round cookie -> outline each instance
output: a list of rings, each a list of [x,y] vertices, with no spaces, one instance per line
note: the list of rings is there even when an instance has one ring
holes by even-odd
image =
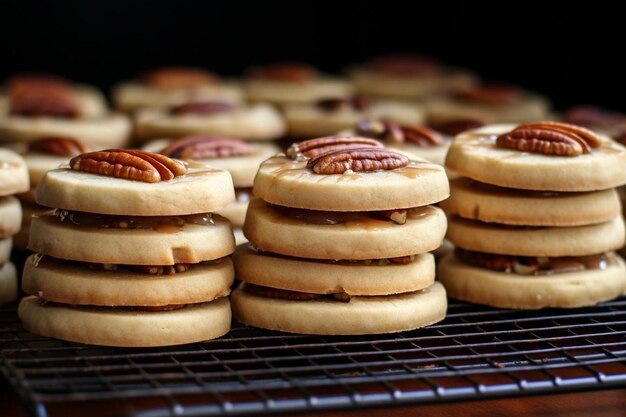
[[[434,256],[429,253],[417,255],[413,261],[407,264],[396,264],[385,260],[366,262],[323,262],[300,258],[292,258],[260,253],[252,249],[247,245],[240,245],[233,256],[238,279],[257,285],[274,288],[318,294],[344,293],[357,296],[366,296],[385,295],[417,291],[432,285],[435,275]]]
[[[379,220],[360,213],[344,213],[346,222],[328,225],[314,224],[287,216],[268,205],[262,199],[256,198],[250,201],[243,232],[254,246],[265,251],[294,257],[337,260],[341,259],[364,260],[399,257],[428,252],[439,247],[446,231],[446,217],[442,210],[432,206],[421,207],[409,210],[406,223],[402,225],[386,220]]]
[[[618,216],[606,222],[583,226],[561,227],[529,227],[507,226],[462,219],[456,216],[450,216],[448,220],[448,233],[446,237],[456,246],[468,250],[496,254],[542,257],[582,256],[616,250],[624,245],[626,235],[623,218]]]
[[[12,236],[19,232],[22,221],[22,209],[19,201],[16,197],[9,196],[0,197],[0,239]]]
[[[470,302],[503,308],[536,309],[549,307],[570,308],[588,306],[618,297],[626,286],[626,267],[623,260],[613,253],[609,254],[613,261],[605,270],[588,270],[577,272],[570,272],[545,276],[526,276],[474,267],[458,261],[451,252],[440,261],[437,277],[446,288],[450,297]]]
[[[441,207],[449,214],[457,215],[463,218],[485,222],[511,225],[534,226],[578,226],[606,222],[621,214],[621,207],[619,198],[615,189],[588,192],[570,193],[564,193],[529,191],[498,187],[476,182],[464,177],[450,181],[451,195],[449,199],[441,202]]]
[[[151,347],[175,345],[197,342],[222,336],[230,330],[231,312],[229,300],[224,297],[208,303],[194,304],[181,309],[169,311],[151,312],[122,309],[91,307],[70,307],[63,305],[42,302],[36,297],[30,296],[22,299],[18,309],[18,314],[25,329],[30,332],[40,335],[75,342],[97,345],[128,347]]]
[[[12,247],[12,238],[8,238],[0,239],[0,265],[5,264],[9,261]]]
[[[17,299],[18,292],[17,277],[17,272],[15,266],[9,262],[5,262],[0,268],[0,305],[4,305]]]
[[[306,168],[307,160],[293,160],[285,156],[279,155],[265,161],[258,170],[254,185],[254,195],[270,203],[284,206],[316,210],[339,211],[363,211],[386,210],[424,206],[441,201],[449,196],[448,180],[442,167],[424,160],[413,160],[405,167],[389,171],[361,172],[327,175],[316,174],[311,170]]]
[[[149,139],[167,137],[180,137],[190,135],[203,134],[228,137],[246,140],[273,140],[281,137],[285,132],[285,124],[279,112],[268,104],[258,104],[248,107],[241,107],[226,111],[209,114],[196,114],[174,115],[159,109],[146,109],[138,112],[136,116],[136,138],[141,141],[145,141]]]
[[[221,209],[234,201],[234,192],[231,178],[228,172],[197,163],[189,163],[187,174],[156,183],[149,183],[99,175],[63,168],[50,171],[45,175],[37,189],[37,203],[43,206],[103,214],[120,215],[155,216],[178,215],[211,212]]]
[[[234,291],[232,297],[233,312],[237,320],[245,324],[268,329],[294,333],[336,335],[348,335],[388,333],[410,330],[426,326],[442,320],[446,315],[447,303],[445,290],[441,284],[436,283],[423,290],[404,294],[376,297],[351,297],[349,302],[326,300],[296,301],[270,298],[251,294],[241,287]]]
[[[71,157],[60,156],[37,153],[30,153],[30,152],[22,155],[28,167],[31,186],[36,187],[48,171],[60,168],[69,164]]]
[[[213,213],[213,224],[209,225],[185,224],[181,227],[169,226],[161,228],[140,229],[103,228],[84,226],[77,226],[70,222],[60,222],[50,212],[32,218],[29,249],[55,258],[97,263],[139,265],[173,265],[177,263],[194,263],[221,258],[234,252],[235,245],[229,221]]]
[[[496,147],[496,139],[498,135],[511,131],[516,125],[491,125],[464,133],[456,137],[449,150],[446,160],[446,166],[461,175],[485,183],[505,187],[530,190],[576,192],[609,189],[626,183],[626,172],[623,168],[626,163],[626,148],[604,136],[601,147],[593,149],[591,153],[574,157],[547,155],[536,153],[528,153],[513,149]]]
[[[22,157],[16,153],[7,149],[0,148],[0,196],[4,196],[28,191],[29,187],[29,179],[27,167]]]
[[[439,165],[444,165],[446,156],[449,148],[452,142],[451,140],[446,140],[443,144],[435,146],[421,146],[409,143],[388,143],[386,146],[391,150],[400,152],[414,159],[424,159]],[[450,177],[450,173],[448,173],[448,177]]]
[[[29,257],[25,262],[21,289],[28,294],[37,295],[44,300],[67,304],[107,306],[160,306],[208,302],[220,297],[227,296],[234,277],[232,262],[228,257],[214,263],[194,265],[187,271],[168,275],[154,275],[123,270],[95,270],[76,264],[54,260],[37,254]]]

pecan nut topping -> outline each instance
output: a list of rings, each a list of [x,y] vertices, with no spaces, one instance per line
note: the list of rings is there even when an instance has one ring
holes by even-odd
[[[204,159],[241,156],[248,155],[254,153],[255,148],[251,145],[243,141],[234,139],[200,135],[198,136],[190,136],[182,138],[171,143],[159,153],[171,158],[184,159]]]
[[[174,115],[197,114],[212,114],[226,112],[234,110],[235,108],[234,104],[223,102],[190,102],[175,106],[169,112]]]
[[[59,118],[76,118],[80,116],[80,110],[74,96],[74,91],[70,84],[59,78],[48,76],[34,76],[27,76],[17,77],[9,83],[10,113],[16,115],[31,117],[43,116],[47,116]]]
[[[324,153],[332,151],[368,147],[381,148],[385,147],[381,143],[373,139],[358,137],[350,137],[331,136],[327,137],[322,137],[294,143],[288,148],[286,153],[290,158],[295,159],[302,157],[311,158]]]
[[[457,91],[453,93],[453,97],[458,100],[481,104],[492,105],[504,105],[518,103],[522,98],[522,91],[518,88],[514,86],[502,84],[486,84],[481,86],[475,86]]]
[[[152,70],[140,76],[140,81],[145,84],[151,87],[163,89],[186,89],[215,84],[219,82],[219,76],[199,68],[187,67],[165,67]]]
[[[103,151],[84,153],[73,158],[70,162],[70,167],[75,170],[101,175],[152,183],[168,180],[185,174],[187,170],[186,166],[180,162],[160,154],[136,150],[118,149],[111,149]]]
[[[385,120],[365,120],[357,124],[356,130],[358,134],[365,136],[387,141],[399,143],[408,142],[421,146],[436,146],[441,145],[445,142],[445,138],[437,132],[424,126],[414,124],[410,125],[401,125],[397,123]]]
[[[487,123],[483,120],[468,118],[462,119],[455,120],[448,122],[440,123],[430,126],[435,130],[445,135],[451,136],[455,136],[459,134],[468,130],[474,129],[485,126]]]
[[[365,97],[356,95],[350,98],[328,98],[319,100],[315,103],[316,107],[320,109],[328,112],[332,112],[337,111],[341,109],[346,108],[352,109],[357,111],[361,111],[367,108],[371,105],[371,101]]]
[[[387,170],[392,170],[404,167],[409,164],[409,159],[404,155],[400,154],[384,149],[370,147],[368,148],[345,149],[327,152],[316,156],[310,159],[307,163],[307,168],[318,174],[328,175],[335,174],[342,174],[348,171],[357,172],[367,172]]]
[[[520,150],[525,152],[542,153],[547,155],[570,156],[577,156],[591,153],[591,149],[599,147],[603,140],[595,133],[585,128],[578,126],[559,122],[543,121],[544,122],[528,123],[520,125],[513,130],[497,137],[496,141],[496,145],[500,147]]]
[[[281,63],[276,63],[264,66],[255,67],[250,70],[249,73],[251,77],[256,78],[276,81],[291,82],[311,82],[319,77],[318,71],[314,68],[304,63],[290,62],[285,62]]]
[[[29,143],[28,151],[34,153],[38,153],[57,156],[68,157],[72,157],[78,155],[87,151],[87,149],[83,143],[73,138],[55,137],[45,137]]]

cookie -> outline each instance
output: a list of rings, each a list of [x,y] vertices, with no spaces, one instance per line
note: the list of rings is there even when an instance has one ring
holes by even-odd
[[[452,215],[448,220],[448,229],[447,238],[456,246],[464,249],[495,254],[545,257],[562,256],[581,256],[615,250],[623,246],[626,234],[623,217],[618,216],[606,222],[582,226],[560,227],[537,227],[509,226],[487,223],[464,219]]]
[[[442,284],[436,283],[426,289],[420,291],[381,297],[351,297],[345,302],[328,299],[317,299],[306,301],[278,299],[252,294],[243,286],[234,291],[232,297],[233,312],[237,319],[245,324],[268,329],[294,333],[334,335],[351,335],[381,333],[389,333],[419,328],[442,320],[445,316],[447,307],[446,294]]]
[[[19,201],[15,197],[9,196],[4,197],[0,197],[0,239],[9,237],[15,235],[20,230],[22,219],[22,210]]]
[[[235,106],[218,103],[190,103],[188,111],[176,113],[159,109],[147,109],[137,112],[135,122],[135,135],[137,140],[144,142],[150,139],[169,137],[176,138],[191,135],[198,135],[202,134],[235,138],[244,140],[259,141],[273,140],[283,136],[286,128],[281,114],[271,106],[266,104],[259,104],[247,106]]]
[[[450,252],[439,263],[438,278],[445,287],[450,297],[470,302],[502,308],[537,309],[549,307],[572,308],[591,305],[618,297],[623,291],[626,285],[626,267],[623,260],[613,253],[609,253],[610,263],[606,268],[539,276],[526,276],[470,266],[458,260]]]
[[[488,185],[464,178],[460,178],[450,181],[451,196],[439,205],[449,214],[457,215],[462,218],[490,223],[526,226],[578,226],[606,222],[620,215],[621,211],[620,201],[616,191],[612,189],[598,191],[571,193],[547,192],[519,190]]]
[[[417,291],[432,285],[435,275],[434,257],[429,253],[417,255],[404,260],[374,259],[361,262],[339,261],[326,262],[303,258],[294,258],[259,252],[246,245],[240,245],[233,256],[237,272],[237,278],[245,282],[257,285],[287,290],[318,294],[345,293],[352,296],[370,296],[394,294]]]
[[[17,289],[17,272],[15,266],[10,262],[4,262],[0,267],[0,306],[11,302],[17,299],[18,292]]]
[[[363,212],[351,213],[313,213],[276,209],[258,198],[250,201],[244,228],[244,234],[253,245],[262,250],[290,256],[315,259],[374,259],[399,257],[423,253],[436,249],[441,243],[446,231],[446,216],[441,209],[431,206],[420,207],[408,210],[405,224],[398,224],[388,219],[378,218],[374,215]]]
[[[22,157],[12,151],[0,148],[0,196],[4,196],[24,192],[29,189],[29,180],[27,167]]]
[[[169,311],[141,311],[129,309],[119,309],[92,307],[69,307],[62,304],[46,303],[33,296],[28,296],[19,303],[18,314],[26,331],[41,335],[85,344],[126,347],[150,347],[165,346],[197,342],[222,336],[230,330],[231,312],[229,300],[224,297],[208,303],[193,304],[183,308]]]
[[[484,183],[511,188],[542,191],[582,192],[609,189],[626,183],[626,173],[622,168],[626,162],[626,148],[603,136],[598,148],[592,149],[590,153],[572,157],[527,152],[497,146],[496,141],[497,137],[511,131],[516,125],[491,125],[458,135],[450,148],[446,160],[446,166],[461,175]]]
[[[21,227],[17,233],[13,237],[13,247],[17,249],[24,250],[27,248],[29,240],[31,220],[33,215],[43,213],[50,210],[48,208],[42,207],[35,204],[22,201],[21,207],[22,213]]]
[[[232,203],[222,209],[217,211],[216,213],[228,219],[231,223],[233,227],[239,228],[243,227],[249,202],[249,200],[242,202],[238,202]]]

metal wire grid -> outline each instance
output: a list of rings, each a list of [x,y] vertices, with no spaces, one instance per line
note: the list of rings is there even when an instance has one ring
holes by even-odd
[[[34,416],[53,416],[59,407],[74,404],[104,405],[109,413],[147,417],[258,414],[422,403],[626,386],[626,297],[591,308],[571,310],[546,310],[525,312],[495,309],[451,301],[447,320],[425,329],[395,334],[353,337],[327,337],[284,334],[237,326],[228,336],[215,341],[162,349],[114,349],[72,344],[27,334],[20,327],[13,308],[0,312],[0,368]]]

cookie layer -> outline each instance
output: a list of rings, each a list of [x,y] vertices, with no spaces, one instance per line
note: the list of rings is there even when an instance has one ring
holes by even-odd
[[[530,190],[576,192],[609,189],[626,183],[626,172],[623,168],[626,163],[626,148],[608,138],[604,138],[601,147],[593,150],[590,154],[573,157],[557,156],[523,152],[518,150],[496,147],[496,139],[498,135],[511,131],[516,125],[492,125],[461,134],[455,138],[446,158],[446,166],[461,175],[484,183],[506,187]]]
[[[443,145],[433,146],[421,146],[409,143],[393,143],[387,142],[386,145],[390,150],[396,150],[407,155],[413,159],[424,159],[439,165],[444,165],[446,155],[451,144],[451,140],[446,140]]]
[[[152,229],[127,229],[82,227],[60,222],[51,214],[47,213],[32,218],[29,249],[39,253],[57,258],[96,263],[140,265],[172,265],[178,263],[194,263],[221,258],[232,253],[235,249],[234,240],[229,221],[218,215],[213,215],[214,224],[206,225],[185,224],[181,227],[166,227],[163,232]]]
[[[15,267],[12,263],[8,262],[0,267],[0,305],[6,304],[13,301],[17,299],[17,293],[18,295],[17,286],[17,272]]]
[[[228,172],[208,167],[202,164],[192,164],[186,175],[176,177],[172,180],[150,183],[97,175],[65,168],[57,169],[47,173],[38,187],[36,199],[39,204],[49,207],[103,214],[153,216],[179,215],[217,211],[234,201],[234,192],[231,178]]]
[[[435,283],[422,291],[396,295],[372,297],[352,297],[349,302],[343,302],[326,300],[296,301],[263,297],[251,294],[240,288],[234,291],[232,297],[232,304],[234,315],[240,322],[257,327],[294,333],[340,335],[372,334],[397,332],[419,328],[441,321],[446,316],[447,302],[445,290],[441,284]]]
[[[260,253],[251,249],[246,245],[240,245],[236,251],[233,259],[237,269],[237,279],[257,285],[294,291],[319,294],[345,293],[351,295],[385,295],[417,291],[432,285],[435,275],[434,256],[429,253],[416,256],[414,261],[404,265],[374,260],[369,263],[341,262],[323,262],[299,258],[292,258]]]
[[[391,221],[381,220],[360,216],[343,223],[328,225],[313,224],[283,215],[260,199],[254,199],[250,202],[244,227],[244,234],[255,247],[265,251],[296,257],[315,259],[344,259],[361,260],[399,257],[428,252],[440,246],[446,231],[446,217],[441,209],[430,206],[410,210],[405,224],[399,225]]]
[[[510,255],[546,257],[573,256],[583,256],[615,250],[623,246],[625,239],[624,219],[620,215],[607,222],[583,226],[561,227],[521,227],[492,224],[463,219],[456,216],[450,216],[449,221],[447,238],[455,245],[464,249],[488,253]]]
[[[47,172],[59,168],[64,165],[68,167],[71,157],[65,157],[34,153],[25,153],[23,157],[27,165],[30,179],[30,183],[33,188],[37,186]]]
[[[525,276],[469,266],[459,261],[450,253],[441,260],[437,276],[446,288],[449,296],[461,300],[503,308],[537,309],[549,307],[569,308],[587,306],[618,297],[623,291],[626,285],[626,267],[623,260],[613,253],[609,255],[613,262],[605,270],[590,270],[557,274],[548,276]]]
[[[16,153],[7,149],[0,148],[0,196],[4,196],[27,191],[29,188],[29,180],[27,167],[22,157]]]
[[[217,263],[193,265],[190,270],[169,275],[152,275],[125,271],[95,270],[79,265],[55,261],[39,255],[31,255],[25,262],[21,289],[28,294],[37,295],[44,300],[67,304],[109,306],[162,306],[176,304],[189,304],[206,302],[228,295],[234,276],[232,261],[226,258]]]
[[[279,112],[268,104],[258,104],[253,106],[207,115],[196,115],[192,114],[184,115],[172,115],[161,110],[153,109],[148,109],[138,112],[136,118],[136,138],[142,141],[155,138],[170,137],[176,138],[189,135],[202,134],[222,136],[246,140],[272,140],[281,137],[285,132],[285,124]]]
[[[307,161],[295,161],[285,156],[277,156],[266,161],[260,167],[254,183],[254,195],[270,203],[284,206],[316,210],[339,211],[363,211],[386,210],[424,206],[444,200],[449,194],[448,180],[444,170],[441,166],[422,160],[411,161],[406,167],[388,171],[360,172],[328,175],[316,174],[311,170],[306,168]]]
[[[17,198],[10,196],[3,197],[0,197],[0,239],[12,236],[19,232],[22,221],[22,210],[20,202]]]
[[[621,214],[621,207],[619,197],[614,189],[590,192],[570,193],[559,193],[518,190],[487,185],[464,178],[460,178],[450,181],[451,197],[441,203],[441,207],[449,214],[454,214],[467,219],[479,220],[483,222],[513,225],[540,226],[575,226],[599,223],[608,221]]]
[[[75,342],[95,345],[129,347],[151,347],[183,344],[216,338],[230,331],[231,317],[230,304],[226,296],[211,302],[192,305],[177,310],[156,312],[135,311],[109,308],[85,307],[71,307],[63,305],[42,303],[37,297],[28,296],[19,303],[18,314],[24,327],[29,332],[44,336]]]

